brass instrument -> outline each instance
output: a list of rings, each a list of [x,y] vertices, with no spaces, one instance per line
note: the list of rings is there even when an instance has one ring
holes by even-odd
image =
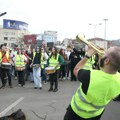
[[[96,50],[99,55],[102,56],[103,56],[104,52],[105,51],[98,46],[96,46],[88,41],[87,42],[87,38],[86,40],[84,34],[78,34],[77,37],[76,37],[78,42],[83,42],[94,49],[95,50]]]

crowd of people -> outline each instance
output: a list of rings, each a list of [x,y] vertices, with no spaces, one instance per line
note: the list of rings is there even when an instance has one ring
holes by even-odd
[[[25,81],[29,80],[34,83],[34,89],[42,89],[42,83],[46,84],[49,80],[50,85],[49,92],[53,91],[54,92],[58,92],[58,84],[59,80],[66,80],[75,81],[80,80],[80,85],[72,99],[70,104],[67,109],[67,111],[64,117],[64,120],[100,120],[101,117],[105,109],[105,107],[112,99],[116,100],[120,97],[113,99],[120,94],[120,73],[119,75],[120,67],[120,47],[111,47],[105,52],[103,56],[99,56],[94,49],[90,47],[86,52],[83,48],[79,50],[74,48],[69,50],[59,49],[55,47],[50,48],[46,51],[44,47],[38,47],[31,49],[26,50],[22,48],[15,47],[14,50],[10,50],[6,45],[7,44],[2,44],[0,48],[0,76],[2,84],[1,89],[5,89],[8,79],[8,84],[10,88],[13,88],[12,80],[13,76],[18,79],[18,86],[25,87]],[[54,72],[47,74],[46,69],[46,68],[50,67],[54,67]]]
[[[81,49],[82,50],[71,49],[65,50],[61,48],[62,49],[59,49],[55,47],[50,48],[47,50],[43,47],[38,47],[30,49],[25,50],[24,48],[18,48],[18,46],[14,47],[15,48],[11,50],[7,45],[8,44],[2,44],[0,47],[0,76],[2,84],[2,85],[0,88],[0,89],[4,89],[6,87],[7,81],[10,88],[12,88],[14,87],[12,83],[13,79],[13,78],[18,80],[18,86],[23,87],[25,86],[26,81],[30,80],[29,81],[34,83],[34,89],[42,89],[42,84],[47,84],[49,80],[50,86],[49,91],[57,92],[58,90],[58,81],[61,80],[61,81],[66,80],[77,81],[77,80],[73,73],[73,70],[75,66],[81,59],[84,56],[85,52],[85,51]],[[51,74],[48,75],[46,72],[46,67],[51,67],[49,66],[54,66],[55,68],[55,72]]]

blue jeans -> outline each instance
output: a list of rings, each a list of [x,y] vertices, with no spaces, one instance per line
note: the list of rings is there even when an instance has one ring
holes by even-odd
[[[46,70],[45,69],[47,65],[44,65],[44,68],[41,69],[42,80],[46,82],[47,81],[47,77]]]
[[[40,67],[34,68],[33,66],[33,73],[34,83],[35,87],[39,87],[38,88],[42,87],[41,78],[41,68]]]
[[[30,72],[30,81],[34,81],[33,74],[34,73]]]

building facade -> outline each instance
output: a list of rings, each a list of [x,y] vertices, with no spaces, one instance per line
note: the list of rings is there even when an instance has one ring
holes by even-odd
[[[14,45],[12,44],[18,44],[16,45],[23,44],[23,41],[24,35],[29,34],[30,34],[30,33],[27,28],[28,24],[20,21],[12,20],[3,20],[3,26],[0,26],[0,44],[6,43],[10,46]]]
[[[95,46],[99,46],[99,47],[104,49],[104,50],[108,49],[108,41],[101,38],[95,38],[87,40],[89,41],[95,45]]]

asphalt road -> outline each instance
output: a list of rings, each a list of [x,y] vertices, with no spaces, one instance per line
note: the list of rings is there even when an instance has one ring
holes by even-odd
[[[49,87],[49,83],[45,85],[43,85],[43,89],[42,90],[38,89],[34,89],[34,84],[27,81],[25,87],[23,88],[18,86],[17,84],[17,80],[13,80],[13,87],[15,88],[9,88],[7,85],[5,89],[0,89],[0,113],[3,111],[16,101],[20,99],[21,98],[25,98],[20,102],[13,108],[8,112],[5,115],[10,114],[20,108],[25,112],[27,119],[28,120],[63,120],[64,115],[66,111],[66,109],[69,104],[72,97],[76,90],[79,85],[79,82],[72,82],[67,80],[63,81],[59,81],[59,91],[57,92],[48,92]],[[112,101],[106,108],[106,109],[101,119],[102,120],[120,120],[120,103],[118,102],[114,102]],[[1,82],[0,84],[1,86]]]

